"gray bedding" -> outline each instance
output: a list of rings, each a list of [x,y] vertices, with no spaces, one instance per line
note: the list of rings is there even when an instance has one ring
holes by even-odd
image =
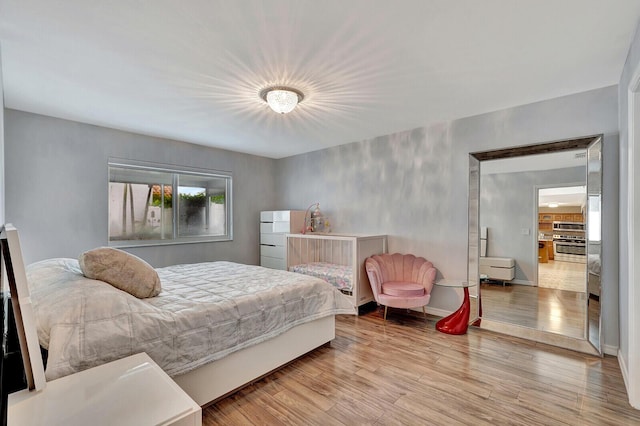
[[[588,256],[587,267],[589,273],[598,276],[600,276],[601,271],[601,267],[600,254],[589,254]]]
[[[216,262],[180,265],[157,269],[162,285],[160,296],[147,299],[138,299],[101,281],[84,278],[75,259],[50,259],[30,265],[26,271],[37,320],[40,343],[49,352],[45,377],[50,380],[133,354],[144,351],[171,376],[179,375],[221,358],[230,353],[274,337],[300,324],[334,314],[353,314],[353,308],[348,299],[333,287],[320,279],[299,274],[228,262]]]

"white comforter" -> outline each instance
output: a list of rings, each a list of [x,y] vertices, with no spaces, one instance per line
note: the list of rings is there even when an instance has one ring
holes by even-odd
[[[297,325],[334,314],[353,314],[354,310],[348,299],[330,285],[319,279],[289,272],[227,262],[220,262],[180,265],[157,269],[162,283],[162,291],[159,296],[148,299],[138,299],[103,282],[84,278],[75,259],[51,259],[30,265],[26,271],[37,319],[40,343],[48,352],[46,378],[50,380],[133,354],[144,351],[170,375],[179,375],[238,350],[274,337]]]

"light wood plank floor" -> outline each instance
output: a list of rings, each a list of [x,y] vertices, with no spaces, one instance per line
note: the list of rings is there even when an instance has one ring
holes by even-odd
[[[538,263],[538,287],[551,288],[570,291],[581,292],[586,292],[586,264],[570,262],[558,261],[550,260],[548,263]]]
[[[561,334],[572,337],[579,338],[585,338],[587,304],[586,293],[513,284],[504,286],[491,284],[481,284],[481,292],[483,317],[488,319]]]
[[[332,343],[316,350],[274,373],[203,411],[203,425],[545,425],[613,425],[640,424],[640,413],[629,406],[617,359],[612,357],[599,358],[473,328],[464,336],[445,335],[434,330],[434,321],[394,310],[390,312],[386,324],[382,322],[381,309],[360,317],[340,316],[337,321],[337,337]]]

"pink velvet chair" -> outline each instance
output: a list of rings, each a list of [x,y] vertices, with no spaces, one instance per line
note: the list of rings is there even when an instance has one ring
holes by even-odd
[[[375,255],[366,259],[365,267],[376,302],[385,307],[384,317],[386,321],[387,308],[414,308],[421,307],[426,318],[425,306],[429,303],[431,291],[437,271],[430,262],[423,258],[408,254],[390,254]]]

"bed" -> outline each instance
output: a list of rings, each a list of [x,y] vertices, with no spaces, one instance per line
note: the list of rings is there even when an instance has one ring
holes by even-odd
[[[598,252],[597,254],[589,254],[587,261],[587,268],[588,276],[587,281],[588,297],[594,299],[599,300],[600,295],[601,283],[601,256]]]
[[[354,313],[358,313],[358,307],[375,300],[364,267],[364,261],[371,255],[387,253],[387,235],[351,235],[327,233],[308,233],[306,234],[287,234],[287,269],[290,271],[319,278],[329,283],[349,298]]]
[[[324,280],[346,294],[352,294],[353,290],[354,277],[353,268],[349,265],[342,265],[326,262],[310,262],[291,266],[290,271],[320,278]]]
[[[48,351],[46,378],[50,380],[144,351],[183,388],[201,406],[218,399],[313,349],[330,341],[335,337],[335,314],[353,314],[351,303],[336,289],[317,278],[259,267],[228,262],[214,262],[157,268],[163,290],[157,297],[138,299],[103,282],[85,278],[76,259],[50,259],[27,266],[27,277],[38,325],[38,336],[41,346]]]
[[[600,276],[601,271],[601,267],[600,254],[589,254],[588,256],[587,265],[587,269],[589,274],[592,274],[596,276]]]

